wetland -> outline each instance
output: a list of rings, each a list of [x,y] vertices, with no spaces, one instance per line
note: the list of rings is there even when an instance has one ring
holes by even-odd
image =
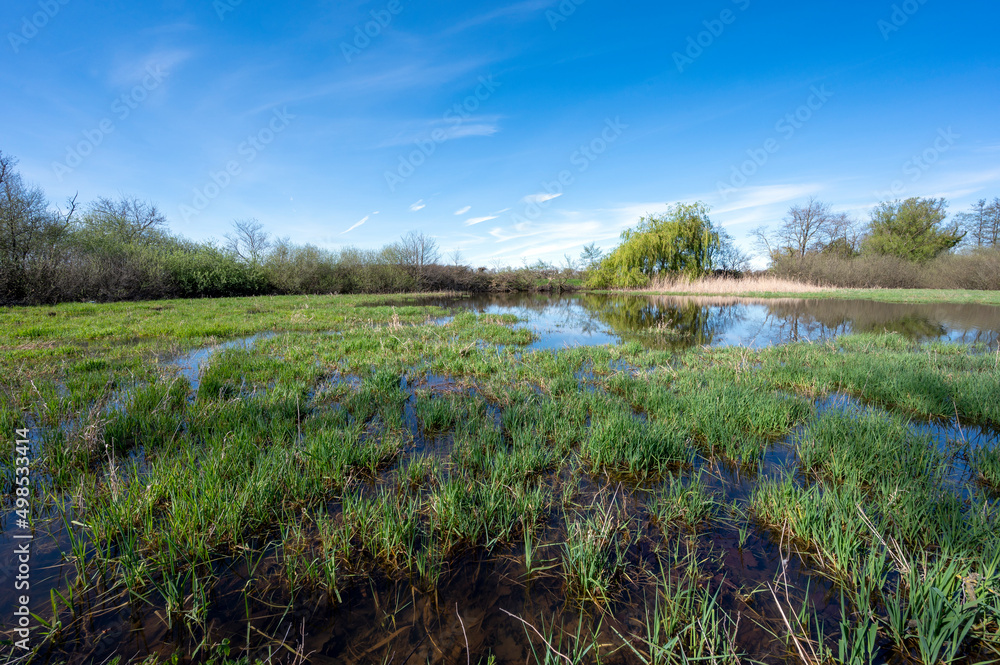
[[[0,458],[4,502],[0,538],[1,638],[16,641],[15,535],[32,533],[30,652],[2,646],[8,661],[50,663],[208,662],[219,663],[978,663],[1000,659],[1000,306],[973,304],[587,294],[278,297],[12,308],[1,311],[0,353],[5,377],[0,423],[9,436]],[[29,431],[30,494],[20,497],[14,440],[17,429]],[[31,528],[18,527],[19,510],[27,511]]]

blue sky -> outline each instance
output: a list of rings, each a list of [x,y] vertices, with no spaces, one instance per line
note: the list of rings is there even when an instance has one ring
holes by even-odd
[[[923,0],[813,3],[740,0],[683,3],[528,0],[512,3],[383,1],[274,3],[261,0],[152,1],[8,0],[0,10],[0,150],[19,158],[22,173],[58,203],[77,192],[84,201],[119,192],[155,200],[176,231],[195,240],[223,236],[233,219],[255,217],[277,235],[326,247],[377,247],[413,229],[435,236],[444,253],[457,249],[474,265],[558,259],[592,241],[610,249],[622,229],[676,201],[702,200],[712,206],[712,217],[745,245],[751,228],[780,220],[787,208],[813,195],[863,219],[878,199],[944,195],[957,213],[980,197],[1000,196],[1000,51],[996,34],[1000,8],[996,2]]]

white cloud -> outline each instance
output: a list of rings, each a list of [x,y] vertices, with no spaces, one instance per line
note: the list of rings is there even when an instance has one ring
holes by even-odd
[[[312,79],[295,79],[295,84],[286,90],[279,90],[274,93],[282,104],[294,104],[327,97],[339,97],[387,92],[397,93],[404,89],[436,87],[451,81],[461,80],[469,74],[492,64],[494,59],[484,56],[476,58],[449,59],[437,64],[420,57],[398,58],[392,62],[393,66],[373,68],[340,67],[341,76],[331,76],[327,71]]]
[[[370,215],[366,216],[358,222],[346,230],[340,233],[343,235],[352,231],[366,223],[370,219]]]
[[[606,220],[593,217],[588,213],[567,212],[558,214],[559,220],[542,223],[519,223],[506,228],[500,227],[491,229],[489,233],[495,241],[496,250],[491,257],[516,262],[526,258],[544,258],[550,260],[560,260],[563,253],[579,248],[588,243],[596,241],[600,244],[617,237],[618,233],[617,229],[608,229],[608,224]]]
[[[421,199],[414,203],[409,206],[409,211],[415,212],[424,209],[426,205],[423,199]]]
[[[471,210],[471,206],[464,206],[464,207],[458,210],[454,213],[456,216],[463,215],[470,211]]]
[[[130,86],[140,82],[149,77],[151,73],[156,73],[165,80],[169,80],[175,69],[193,56],[193,52],[186,50],[174,49],[154,51],[144,56],[122,55],[109,74],[109,82],[115,87]]]
[[[481,15],[467,19],[453,26],[444,33],[453,34],[477,26],[494,21],[495,19],[512,16],[518,18],[535,13],[553,4],[555,0],[527,0],[527,1],[511,5],[507,5]]]
[[[461,123],[448,122],[442,119],[429,122],[424,121],[410,123],[412,127],[401,131],[392,137],[379,143],[376,147],[381,148],[405,146],[411,147],[418,142],[438,144],[457,139],[472,137],[492,136],[500,131],[498,116],[478,118],[474,117],[463,119]]]
[[[448,140],[473,136],[491,136],[497,133],[500,129],[498,124],[494,123],[478,123],[474,124],[466,124],[454,125],[444,129],[444,140]]]
[[[546,202],[562,196],[562,193],[551,194],[549,193],[540,193],[526,196],[522,200],[523,203],[533,203],[538,204]]]
[[[488,221],[498,218],[495,214],[492,216],[487,216],[467,219],[465,222],[465,226],[470,226],[482,223]]]
[[[727,201],[711,211],[716,214],[723,214],[787,202],[817,194],[826,188],[822,183],[808,183],[804,184],[786,184],[750,187],[736,190],[736,198],[731,201]]]

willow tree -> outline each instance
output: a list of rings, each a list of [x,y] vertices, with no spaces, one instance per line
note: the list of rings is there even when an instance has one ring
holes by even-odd
[[[590,286],[598,288],[610,287],[631,288],[644,286],[654,277],[662,275],[685,276],[693,280],[713,270],[713,260],[722,246],[720,234],[713,226],[708,215],[709,208],[701,202],[691,204],[680,203],[669,208],[666,213],[642,217],[635,228],[625,230],[621,235],[622,243],[602,261],[589,282]]]

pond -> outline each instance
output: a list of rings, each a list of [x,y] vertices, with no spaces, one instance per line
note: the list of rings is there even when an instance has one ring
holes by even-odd
[[[996,347],[1000,336],[1000,307],[974,304],[900,304],[866,300],[711,297],[581,294],[484,294],[457,298],[419,298],[416,302],[437,305],[453,310],[516,315],[540,337],[530,349],[556,349],[568,346],[612,344],[634,340],[647,347],[678,350],[695,346],[747,346],[755,348],[799,341],[825,341],[843,334],[895,332],[917,342],[940,340]]]

